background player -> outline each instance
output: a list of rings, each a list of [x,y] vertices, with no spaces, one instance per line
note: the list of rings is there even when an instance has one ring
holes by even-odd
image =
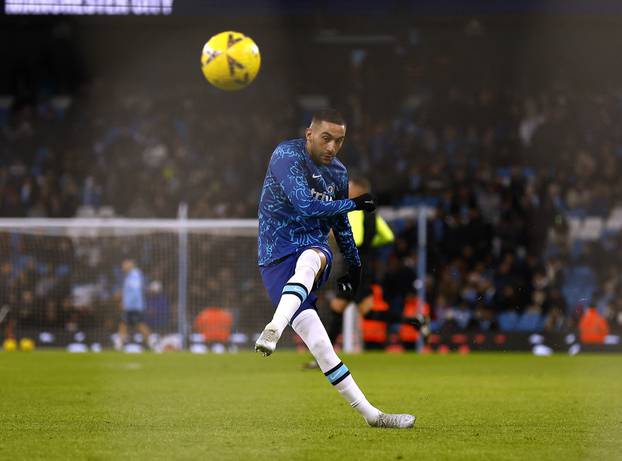
[[[374,297],[372,285],[375,281],[376,275],[374,269],[377,255],[375,250],[379,247],[390,244],[394,241],[394,235],[390,227],[379,214],[360,210],[348,212],[348,219],[362,264],[361,283],[356,293],[338,290],[335,297],[330,301],[330,323],[328,329],[328,333],[333,345],[337,345],[337,339],[343,328],[343,313],[350,303],[354,302],[361,316],[369,320],[378,320],[389,323],[391,317],[387,311],[373,311]],[[354,197],[371,192],[371,185],[367,178],[355,175],[349,178],[349,197]],[[427,326],[423,315],[408,317],[399,312],[395,319],[397,323],[409,324],[427,334]],[[317,368],[318,364],[315,360],[305,364],[304,368]]]
[[[125,274],[122,293],[122,314],[118,329],[118,334],[115,340],[115,349],[120,350],[127,341],[129,328],[136,328],[148,342],[149,346],[153,347],[155,339],[151,334],[151,330],[144,320],[145,300],[145,282],[143,273],[136,265],[133,259],[125,258],[122,263],[122,268]]]
[[[362,210],[356,210],[348,213],[349,222],[362,264],[361,284],[356,293],[339,290],[330,303],[331,317],[328,333],[332,343],[335,344],[338,336],[342,332],[343,320],[343,314],[348,305],[353,302],[357,305],[360,315],[365,316],[369,312],[373,304],[373,293],[370,285],[374,282],[374,248],[392,243],[395,239],[392,230],[380,215]],[[372,192],[369,181],[365,177],[352,176],[349,181],[349,196],[353,197]]]
[[[259,264],[263,282],[276,309],[273,317],[256,342],[255,349],[267,356],[274,352],[277,343],[289,323],[303,340],[327,377],[340,393],[364,418],[369,425],[377,427],[409,428],[414,425],[415,417],[407,414],[384,414],[368,402],[347,368],[335,353],[327,333],[316,311],[317,298],[312,292],[328,279],[332,262],[332,253],[328,245],[328,236],[331,229],[348,265],[348,273],[338,280],[338,288],[344,292],[356,292],[361,278],[361,263],[347,218],[346,213],[353,210],[373,211],[376,205],[369,193],[348,200],[348,182],[346,168],[335,158],[345,139],[346,124],[339,113],[329,109],[315,114],[304,138],[286,141],[278,145],[270,159],[259,204]]]

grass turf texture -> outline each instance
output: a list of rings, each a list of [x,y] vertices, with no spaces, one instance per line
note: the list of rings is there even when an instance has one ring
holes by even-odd
[[[436,356],[366,354],[342,357],[371,402],[388,412],[414,412],[418,417],[415,430],[382,430],[370,428],[351,410],[318,370],[300,370],[308,355],[279,351],[267,359],[251,353],[200,356],[182,353],[130,355],[113,353],[75,355],[62,352],[39,351],[32,353],[0,353],[0,459],[81,459],[322,460],[329,459],[350,460],[487,460],[622,460],[622,357],[615,355],[586,355],[539,358],[524,354],[484,354]]]

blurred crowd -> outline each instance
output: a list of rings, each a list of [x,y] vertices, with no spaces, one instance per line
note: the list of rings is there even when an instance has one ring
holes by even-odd
[[[570,235],[569,219],[591,217],[607,218],[622,205],[622,191],[618,179],[622,173],[622,131],[612,122],[622,115],[621,92],[576,93],[561,87],[530,97],[485,89],[469,94],[455,88],[406,117],[394,121],[382,137],[372,137],[366,152],[378,149],[379,154],[362,157],[372,159],[370,171],[392,173],[372,176],[384,202],[394,205],[423,205],[435,210],[428,224],[427,289],[435,329],[449,331],[480,330],[571,332],[588,306],[595,306],[611,325],[622,326],[622,282],[618,255],[622,248],[622,232],[602,230],[599,236],[585,241]],[[400,300],[414,278],[417,261],[417,229],[414,222],[397,220],[398,239],[384,281]]]
[[[618,254],[622,254],[622,233],[610,232],[588,242],[570,238],[569,218],[592,216],[607,218],[622,202],[622,90],[618,87],[554,80],[513,88],[502,80],[457,79],[466,62],[452,55],[432,57],[396,47],[388,63],[398,71],[385,75],[387,52],[350,50],[341,66],[343,85],[321,87],[328,101],[343,111],[349,121],[347,141],[340,155],[349,169],[369,177],[382,206],[397,208],[424,206],[429,209],[426,284],[434,330],[572,331],[585,307],[594,304],[612,325],[622,325],[622,281]],[[285,87],[280,80],[258,82],[245,94],[230,95],[196,85],[159,92],[155,88],[115,84],[94,78],[69,96],[19,97],[0,111],[0,217],[67,217],[92,214],[104,209],[117,216],[175,218],[180,201],[188,203],[190,218],[255,218],[261,180],[271,151],[279,141],[300,135],[310,113],[297,92],[303,85]],[[414,292],[417,262],[417,229],[413,220],[395,220],[396,244],[384,253],[376,271],[389,301]],[[302,64],[297,75],[312,74],[312,63]],[[322,85],[308,76],[310,87]]]
[[[256,207],[256,186],[268,151],[276,134],[285,134],[278,127],[278,119],[263,119],[261,111],[245,119],[244,127],[240,117],[226,111],[216,114],[202,111],[189,96],[179,99],[174,96],[155,98],[136,93],[107,99],[108,86],[99,93],[97,84],[88,88],[89,96],[98,100],[96,107],[55,100],[37,106],[25,105],[15,109],[2,129],[1,139],[2,159],[0,166],[0,216],[23,217],[71,217],[84,210],[97,211],[106,206],[117,216],[170,218],[176,216],[178,206],[181,201],[189,202],[191,217],[251,217]]]

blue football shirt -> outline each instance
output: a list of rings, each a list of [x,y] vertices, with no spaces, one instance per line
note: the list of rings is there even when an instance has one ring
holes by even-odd
[[[142,273],[138,268],[134,268],[126,274],[123,285],[122,300],[123,309],[127,311],[143,311],[145,306],[144,293],[144,278]]]
[[[315,245],[327,247],[329,234],[331,227],[338,245],[348,265],[353,266],[360,266],[360,260],[346,213],[355,209],[355,203],[348,198],[348,176],[346,168],[339,160],[335,159],[328,165],[317,165],[310,157],[305,148],[306,139],[295,139],[286,141],[278,145],[271,156],[260,197],[259,214],[258,261],[260,266],[264,266],[293,253],[301,248]]]

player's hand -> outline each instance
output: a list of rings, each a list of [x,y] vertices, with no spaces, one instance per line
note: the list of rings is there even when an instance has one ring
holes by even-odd
[[[376,205],[374,197],[370,193],[366,193],[352,199],[356,206],[355,210],[361,210],[371,212],[375,211]]]
[[[349,296],[355,296],[360,284],[361,280],[361,266],[353,266],[349,268],[347,273],[338,278],[337,283],[337,289],[339,294]]]

